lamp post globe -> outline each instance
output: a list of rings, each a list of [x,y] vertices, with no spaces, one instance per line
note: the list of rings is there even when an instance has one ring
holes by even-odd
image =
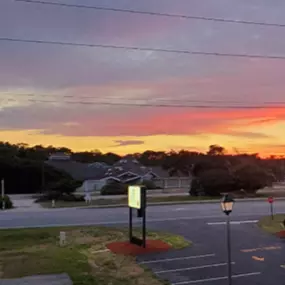
[[[227,215],[228,215],[232,212],[234,203],[235,202],[233,198],[230,194],[226,194],[223,198],[221,202],[221,207],[223,212]]]

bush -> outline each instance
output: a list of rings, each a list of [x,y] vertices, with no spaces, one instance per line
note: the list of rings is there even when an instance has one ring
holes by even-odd
[[[221,193],[226,192],[231,192],[237,190],[237,184],[235,180],[235,177],[230,174],[227,170],[223,169],[210,169],[200,174],[199,178],[193,179],[190,191],[190,195],[197,196],[201,193],[202,193],[208,196],[220,196]]]
[[[62,194],[56,191],[50,191],[52,192],[47,192],[40,196],[35,202],[37,203],[41,202],[45,202],[53,200],[69,202],[74,202],[85,201],[84,196],[80,195],[66,194]]]
[[[60,197],[61,202],[62,201],[71,202],[84,202],[85,200],[84,196],[82,195],[75,195],[69,194],[71,195],[64,195]]]
[[[0,210],[2,210],[2,206],[3,200],[4,200],[5,204],[5,209],[9,209],[13,208],[13,204],[12,201],[11,201],[9,196],[5,195],[4,198],[5,199],[2,198],[4,197],[0,196]]]
[[[192,179],[190,188],[189,193],[190,196],[205,196],[205,193],[201,184],[198,178],[197,179],[196,177]]]
[[[153,181],[149,180],[144,180],[142,183],[142,185],[146,187],[147,190],[160,189],[162,188],[156,186],[156,185]]]
[[[74,192],[82,183],[71,179],[62,179],[58,181],[49,185],[48,190],[48,191],[53,192],[58,192],[58,195],[61,196],[61,194],[70,194]]]
[[[128,191],[128,185],[127,185],[120,183],[112,183],[104,186],[101,190],[101,195],[126,195]]]
[[[252,164],[248,164],[246,165],[242,165],[236,168],[234,174],[236,178],[238,186],[239,189],[243,189],[248,193],[254,193],[258,190],[263,188],[267,186],[271,186],[273,181],[274,181],[274,177],[266,170],[262,168],[257,165]]]

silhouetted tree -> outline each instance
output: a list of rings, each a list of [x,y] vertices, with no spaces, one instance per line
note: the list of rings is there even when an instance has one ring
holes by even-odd
[[[211,145],[209,148],[209,152],[208,150],[207,154],[212,156],[219,155],[225,155],[225,148],[221,146],[217,145]]]

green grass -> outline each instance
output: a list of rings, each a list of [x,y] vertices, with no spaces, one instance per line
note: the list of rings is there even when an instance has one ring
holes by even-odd
[[[194,197],[187,195],[185,196],[177,196],[155,197],[148,197],[147,200],[148,203],[163,203],[167,202],[180,203],[180,202],[184,203],[196,201],[214,200],[218,200],[221,198],[217,197],[204,196],[202,197]],[[112,199],[108,199],[100,198],[99,199],[95,199],[92,201],[91,206],[106,206],[125,205],[127,206],[127,198]],[[81,207],[90,206],[90,205],[88,205],[84,202],[72,202],[56,201],[55,206],[55,208],[76,207]],[[51,208],[52,205],[51,202],[44,202],[40,203],[44,208]]]
[[[285,214],[278,214],[273,216],[273,221],[271,217],[272,216],[267,216],[260,219],[258,223],[258,226],[268,233],[275,234],[285,229],[282,224],[282,223],[285,219]]]
[[[128,229],[123,229],[96,227],[66,227],[62,228],[17,229],[13,230],[0,230],[0,278],[15,278],[38,274],[45,274],[68,273],[75,285],[87,285],[91,284],[110,285],[119,285],[123,284],[132,285],[138,284],[145,285],[159,285],[163,283],[154,277],[154,275],[147,269],[136,264],[134,257],[115,255],[110,252],[97,252],[105,248],[106,244],[113,241],[124,241],[128,239]],[[175,249],[180,249],[188,246],[192,243],[185,240],[183,237],[161,232],[148,232],[148,238],[153,239],[160,239],[170,244]],[[67,245],[61,248],[58,243],[59,231],[65,231],[67,236]],[[139,235],[141,231],[135,230],[135,234]]]

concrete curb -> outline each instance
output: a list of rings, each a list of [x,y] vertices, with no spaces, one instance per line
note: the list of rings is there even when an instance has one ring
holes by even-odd
[[[197,204],[211,204],[218,203],[221,201],[218,199],[212,199],[214,200],[210,200],[190,201],[183,201],[163,202],[155,202],[149,203],[146,205],[151,206],[158,206],[177,205]],[[70,208],[82,209],[111,208],[116,208],[127,207],[127,204],[116,204],[112,205],[98,205],[82,207],[72,207]],[[235,199],[236,202],[258,202],[262,201],[267,202],[267,198],[238,198],[240,199]],[[275,201],[285,201],[285,197],[274,198]]]

